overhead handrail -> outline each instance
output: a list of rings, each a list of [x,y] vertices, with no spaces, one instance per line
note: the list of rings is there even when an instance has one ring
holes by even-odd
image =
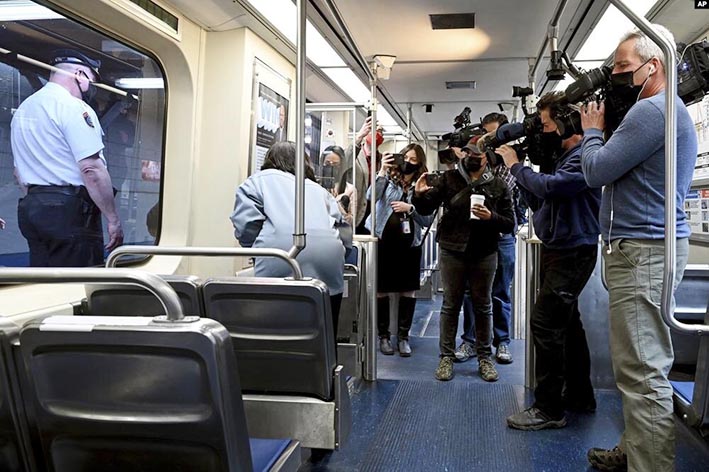
[[[242,248],[220,247],[181,247],[126,245],[117,248],[110,253],[106,261],[106,267],[111,268],[115,267],[119,259],[127,255],[149,255],[202,256],[210,257],[229,256],[264,257],[275,257],[283,260],[290,266],[295,280],[303,280],[303,274],[299,264],[289,253],[281,249],[265,248]]]
[[[0,268],[0,282],[9,283],[120,283],[137,285],[143,287],[157,297],[165,311],[167,321],[179,321],[185,318],[179,298],[173,288],[159,276],[148,272],[133,269],[75,268],[36,268]]]
[[[709,333],[709,325],[696,325],[679,322],[674,316],[674,310],[672,306],[673,287],[676,269],[676,165],[677,137],[676,133],[677,123],[675,102],[677,93],[676,53],[671,43],[654,29],[646,19],[637,15],[621,0],[608,0],[616,7],[663,50],[665,61],[666,82],[665,125],[665,213],[663,279],[663,283],[661,303],[661,314],[664,321],[670,328],[680,333],[701,335]]]
[[[72,76],[73,73],[45,63],[32,58],[4,48],[0,48],[0,53],[11,57],[22,62],[24,62],[33,66],[47,70],[52,73],[57,73],[65,75]],[[137,96],[125,91],[100,82],[90,82],[93,86],[100,88],[112,93],[138,101],[141,99]]]

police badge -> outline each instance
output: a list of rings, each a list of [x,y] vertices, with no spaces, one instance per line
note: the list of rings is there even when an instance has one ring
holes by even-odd
[[[88,126],[89,126],[94,129],[94,125],[92,120],[88,112],[85,111],[83,114],[83,117]]]

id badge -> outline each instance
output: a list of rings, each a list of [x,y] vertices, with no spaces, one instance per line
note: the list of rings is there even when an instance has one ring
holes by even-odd
[[[410,234],[411,232],[410,221],[408,218],[403,218],[401,221],[402,234]]]

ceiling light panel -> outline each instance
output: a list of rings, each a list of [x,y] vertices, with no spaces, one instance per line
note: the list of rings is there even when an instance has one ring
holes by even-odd
[[[246,0],[294,45],[296,41],[297,25],[297,7],[291,0]],[[346,65],[337,53],[312,24],[308,20],[306,26],[306,57],[319,67],[342,67]]]
[[[322,71],[344,92],[356,103],[365,103],[370,100],[371,95],[370,91],[354,73],[348,67],[339,67],[337,68],[322,68]]]
[[[604,60],[612,54],[617,46],[620,39],[625,33],[634,28],[634,24],[627,18],[613,5],[609,5],[607,9],[599,21],[593,29],[574,59],[576,61]],[[639,15],[644,17],[654,4],[656,0],[627,0],[625,2],[632,11]]]

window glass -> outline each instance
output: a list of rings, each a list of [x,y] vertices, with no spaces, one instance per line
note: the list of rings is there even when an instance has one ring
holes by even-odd
[[[96,113],[103,132],[103,153],[115,192],[115,204],[122,223],[125,244],[155,244],[159,220],[165,113],[165,90],[162,70],[154,59],[128,45],[28,0],[0,0],[0,216],[5,222],[5,229],[0,231],[0,266],[29,266],[29,246],[18,225],[18,200],[24,197],[24,191],[15,178],[11,139],[11,121],[19,105],[43,87],[49,81],[50,71],[42,65],[50,64],[60,49],[72,49],[100,62],[100,82],[117,90],[93,87],[97,94],[87,102]],[[105,244],[109,241],[106,218],[102,218]],[[121,90],[129,94],[123,97]]]

